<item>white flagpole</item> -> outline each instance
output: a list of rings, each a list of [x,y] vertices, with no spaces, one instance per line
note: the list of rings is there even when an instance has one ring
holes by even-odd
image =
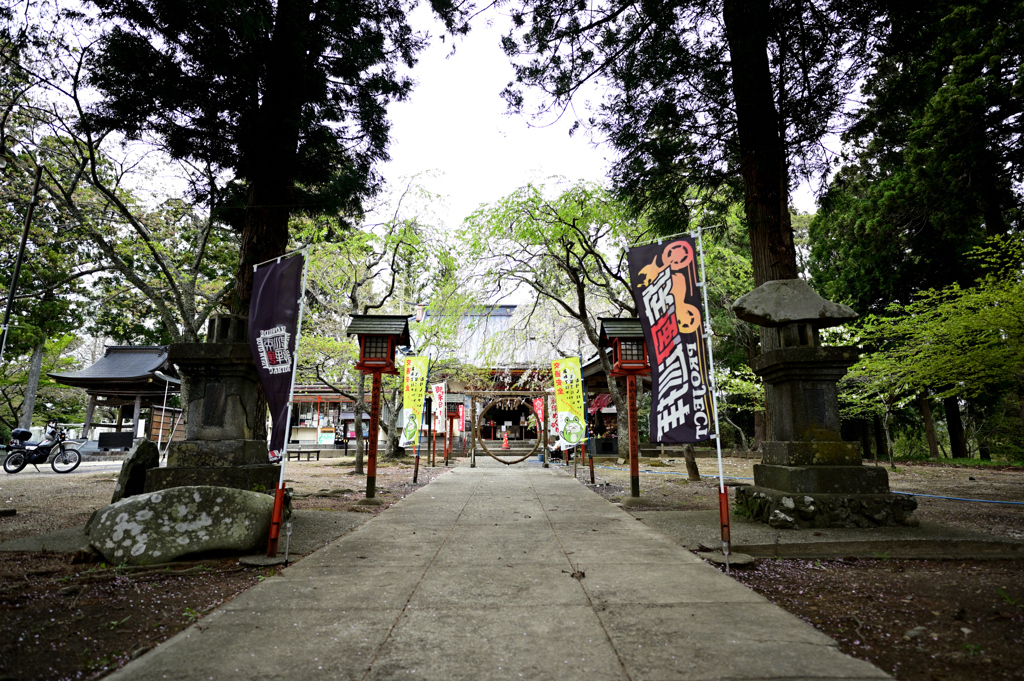
[[[722,547],[726,562],[726,571],[729,572],[730,536],[728,517],[728,500],[725,490],[717,400],[717,385],[714,369],[712,341],[713,332],[710,322],[702,236],[702,229],[698,223],[698,229],[695,235],[698,241],[698,250],[700,255],[701,275],[701,280],[697,285],[702,289],[704,309],[704,326],[709,366],[709,376],[714,415],[715,433],[720,488],[719,492],[720,506],[720,520],[722,527]]]

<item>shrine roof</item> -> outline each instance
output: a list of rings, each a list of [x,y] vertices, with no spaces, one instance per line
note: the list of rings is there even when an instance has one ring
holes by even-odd
[[[154,387],[162,391],[164,382],[153,373],[160,369],[169,374],[174,372],[170,368],[166,346],[107,346],[101,358],[90,366],[77,372],[57,373],[47,373],[49,377],[61,384],[93,390],[101,390],[106,386],[117,385],[122,387],[126,384],[145,384],[156,383]]]

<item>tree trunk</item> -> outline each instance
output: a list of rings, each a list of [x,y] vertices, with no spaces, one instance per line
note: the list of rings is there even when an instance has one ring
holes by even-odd
[[[754,426],[754,441],[752,447],[753,451],[761,451],[763,442],[767,440],[767,425],[765,413],[764,409],[758,409],[753,412]],[[748,363],[752,363],[757,355],[757,344],[753,336],[749,336],[747,342]]]
[[[762,444],[766,439],[766,422],[764,410],[757,410],[753,412],[754,424],[754,441],[752,449],[755,451],[761,451],[763,446]]]
[[[629,419],[628,404],[625,389],[619,385],[619,378],[611,378],[609,381],[609,388],[612,382],[614,382],[619,394],[623,396],[621,400],[623,407],[617,410],[616,416],[617,428],[617,433],[618,457],[624,458],[628,461],[630,457],[629,446]]]
[[[798,278],[797,260],[788,208],[788,166],[776,108],[768,54],[769,0],[724,0],[723,13],[729,49],[740,156],[740,168],[744,184],[744,208],[748,226],[755,287],[772,280]],[[780,347],[777,329],[762,327],[760,331],[762,352]]]
[[[985,411],[983,406],[975,401],[968,401],[968,410],[975,425],[975,439],[977,443],[979,459],[986,461],[991,461],[991,445],[985,425]]]
[[[696,482],[701,480],[697,464],[695,460],[694,452],[694,448],[692,444],[686,444],[683,449],[684,459],[689,481]]]
[[[742,428],[733,422],[728,416],[725,411],[721,411],[720,414],[725,421],[735,429],[738,433],[741,441],[741,445],[745,453],[750,451],[748,444],[747,438]]]
[[[236,288],[233,301],[236,311],[246,315],[251,295],[253,265],[278,256],[286,251],[289,235],[289,217],[294,202],[293,191],[302,115],[301,102],[305,99],[300,92],[307,84],[310,15],[312,10],[309,0],[279,0],[277,6],[264,79],[265,91],[252,132],[259,140],[244,147],[241,162],[242,172],[250,187],[241,236],[239,265],[236,275]]]
[[[45,340],[34,348],[31,358],[29,375],[19,421],[19,427],[27,429],[31,428],[35,404],[41,372],[42,361],[45,348]]]
[[[868,420],[863,418],[859,420],[859,427],[862,450],[862,459],[868,459],[872,458],[872,451],[871,444],[870,429]]]
[[[399,417],[401,413],[401,405],[402,393],[397,388],[393,388],[389,401],[390,406],[388,419],[386,424],[380,424],[385,427],[387,438],[385,458],[390,459],[398,458],[404,454],[404,449],[398,445],[400,432],[397,425]]]
[[[355,453],[354,472],[359,475],[364,475],[363,463],[364,455],[364,442],[362,432],[362,416],[365,409],[365,385],[366,373],[360,372],[357,388],[356,400],[354,404],[353,423],[355,434]]]
[[[926,392],[922,392],[919,396],[919,403],[924,424],[929,450],[930,457],[937,460],[939,456],[938,444],[929,402],[928,396]]]
[[[891,467],[895,469],[894,460],[894,450],[889,423],[891,417],[891,413],[889,405],[886,405],[886,410],[883,425],[889,462]]]
[[[954,396],[943,399],[943,403],[951,447],[951,456],[954,458],[968,458],[965,436],[960,411],[958,398]]]
[[[786,156],[777,113],[768,54],[769,0],[724,0],[723,13],[728,43],[740,150],[740,168],[744,183],[745,209],[750,238],[754,279],[757,286],[771,280],[798,278],[797,261],[788,209],[788,177]]]
[[[887,453],[887,445],[882,423],[880,418],[875,414],[873,417],[873,422],[875,445],[875,449],[873,459],[876,464],[883,453]]]

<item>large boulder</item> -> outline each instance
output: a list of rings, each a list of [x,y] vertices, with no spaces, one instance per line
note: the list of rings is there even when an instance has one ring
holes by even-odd
[[[124,460],[112,497],[111,505],[125,498],[138,495],[143,493],[146,480],[146,474],[148,470],[159,467],[159,451],[157,445],[145,437],[135,441]]]
[[[168,562],[187,554],[216,550],[250,551],[265,543],[268,537],[274,500],[270,495],[236,489],[207,486],[190,486],[173,488],[126,498],[97,511],[89,527],[89,541],[109,562],[115,564],[143,565]]]

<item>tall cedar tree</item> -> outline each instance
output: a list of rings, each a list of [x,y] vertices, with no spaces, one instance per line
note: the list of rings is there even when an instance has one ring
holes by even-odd
[[[821,173],[828,159],[820,144],[843,108],[845,95],[861,72],[876,16],[869,3],[840,0],[660,0],[653,2],[612,0],[599,4],[536,0],[522,0],[521,8],[513,12],[514,29],[504,40],[504,49],[516,64],[516,80],[504,92],[511,107],[522,111],[526,105],[525,87],[540,88],[549,104],[566,107],[585,84],[596,80],[613,86],[591,121],[622,154],[613,170],[616,186],[641,210],[653,210],[665,230],[677,231],[688,215],[686,201],[696,190],[721,197],[743,193],[755,283],[797,277],[798,269],[787,202],[794,175]]]
[[[815,280],[826,293],[853,304],[858,311],[883,314],[890,303],[910,304],[918,291],[952,285],[971,286],[979,273],[966,254],[988,237],[1021,231],[1024,202],[1024,148],[1018,143],[1024,130],[1024,4],[1005,0],[914,1],[895,5],[878,56],[864,85],[865,103],[845,137],[852,151],[848,164],[838,172],[811,227],[812,245],[811,267]]]
[[[92,82],[104,96],[85,123],[95,131],[118,130],[133,138],[155,134],[172,157],[200,161],[234,173],[233,198],[216,207],[241,233],[241,251],[234,307],[247,310],[252,280],[252,264],[283,254],[288,243],[288,216],[298,212],[349,217],[360,213],[362,200],[375,193],[381,181],[373,166],[386,159],[389,130],[385,107],[410,95],[412,79],[397,72],[401,64],[411,68],[427,37],[411,29],[407,18],[415,3],[396,0],[93,0],[104,28],[92,69]],[[450,32],[465,33],[465,7],[451,0],[428,0]]]

